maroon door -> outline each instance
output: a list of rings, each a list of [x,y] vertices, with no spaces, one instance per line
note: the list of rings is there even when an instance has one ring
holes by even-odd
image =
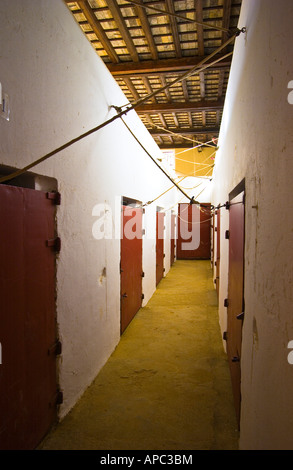
[[[177,259],[210,259],[211,255],[211,205],[208,203],[199,205],[200,207],[194,204],[183,203],[179,204],[178,213],[178,230],[177,255]]]
[[[55,253],[54,248],[55,226],[55,205],[45,192],[0,185],[0,219],[1,223],[0,238],[0,292],[1,298],[0,321],[0,340],[2,348],[2,364],[0,364],[0,445],[1,449],[25,450],[34,449],[42,439],[56,419],[57,380],[56,375],[56,357],[54,347],[56,343],[55,292]]]
[[[163,277],[164,269],[164,216],[165,216],[164,212],[157,211],[156,214],[156,284],[157,286]]]
[[[176,224],[176,216],[175,214],[171,214],[171,245],[170,262],[171,266],[172,266],[175,260],[175,248]]]
[[[227,352],[230,369],[234,399],[236,414],[239,424],[240,422],[241,390],[240,391],[241,375],[240,363],[241,357],[242,327],[244,312],[244,240],[245,218],[244,191],[230,201],[229,224],[229,264],[228,287],[227,329]]]
[[[216,253],[216,289],[218,297],[219,297],[220,274],[220,209],[218,209],[216,213],[217,222],[216,239],[217,246]]]
[[[142,216],[142,209],[129,206],[122,206],[122,225],[123,231],[121,239],[121,320],[121,333],[125,332],[124,331],[140,308],[142,303]]]

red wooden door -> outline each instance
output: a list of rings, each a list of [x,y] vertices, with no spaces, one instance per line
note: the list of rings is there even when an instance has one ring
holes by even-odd
[[[156,214],[156,284],[157,286],[163,277],[164,269],[164,216],[165,216],[164,212],[157,211]]]
[[[120,269],[121,273],[121,332],[122,334],[140,308],[142,303],[142,209],[129,206],[122,206],[122,225],[123,231],[121,239],[121,265]]]
[[[228,286],[227,330],[227,353],[229,362],[232,384],[236,414],[238,422],[240,424],[241,390],[241,370],[240,365],[241,357],[242,327],[244,312],[244,241],[245,217],[244,192],[242,192],[230,201],[229,224],[229,263]]]
[[[56,342],[55,289],[55,252],[51,245],[55,235],[55,206],[44,192],[1,185],[0,190],[0,219],[1,223],[0,238],[0,292],[1,298],[0,321],[0,340],[2,348],[2,363],[0,367],[0,414],[1,418],[0,433],[0,449],[26,450],[34,449],[45,435],[56,418],[56,397],[57,389],[56,366],[56,357],[53,346]]]
[[[175,249],[176,225],[176,216],[175,214],[171,214],[171,245],[170,262],[171,266],[172,266],[175,260]]]
[[[216,288],[217,294],[219,298],[220,273],[220,209],[218,209],[216,213],[217,222],[216,241]]]
[[[181,203],[183,204],[179,204],[178,212],[177,257],[179,259],[210,259],[211,255],[211,205],[208,203],[199,205],[200,207],[194,204]]]

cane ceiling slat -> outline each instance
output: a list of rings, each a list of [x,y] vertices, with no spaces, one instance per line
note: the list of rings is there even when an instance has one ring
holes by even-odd
[[[242,0],[82,0],[76,1],[64,0],[72,14],[95,51],[102,59],[128,99],[131,103],[169,84],[219,48],[237,28]],[[200,73],[195,74],[150,98],[136,109],[141,119],[157,143],[162,148],[192,148],[196,142],[210,142],[212,138],[217,139],[220,127],[232,56],[224,57],[227,53],[233,52],[233,42],[211,59],[223,59]]]

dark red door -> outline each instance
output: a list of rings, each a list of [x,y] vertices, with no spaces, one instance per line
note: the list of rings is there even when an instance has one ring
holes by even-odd
[[[178,213],[178,224],[177,259],[210,259],[211,255],[211,205],[208,203],[199,205],[184,203],[179,204]]]
[[[175,214],[171,214],[171,245],[170,262],[171,266],[172,266],[175,260],[175,246],[176,228],[176,216]]]
[[[163,277],[164,271],[164,216],[165,216],[164,212],[157,211],[156,214],[156,284],[157,286]]]
[[[122,206],[122,223],[123,233],[121,239],[121,325],[121,332],[122,334],[140,308],[142,303],[142,209],[129,206]]]
[[[229,224],[229,264],[228,287],[227,329],[227,352],[230,369],[236,414],[239,424],[240,420],[241,392],[240,386],[241,382],[241,371],[240,366],[241,356],[242,328],[244,312],[244,241],[245,217],[244,192],[242,192],[230,201]]]
[[[0,219],[1,223],[0,238],[0,292],[1,298],[0,321],[0,340],[2,348],[2,363],[0,367],[0,414],[1,418],[0,431],[0,449],[34,449],[42,439],[56,419],[56,398],[57,394],[56,357],[53,346],[56,342],[55,291],[55,253],[53,245],[55,234],[55,206],[44,192],[0,185]]]
[[[217,222],[216,239],[216,289],[218,297],[219,297],[220,274],[220,209],[218,209],[216,213]]]

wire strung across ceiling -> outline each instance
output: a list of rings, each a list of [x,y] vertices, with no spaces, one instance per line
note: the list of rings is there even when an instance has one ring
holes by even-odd
[[[129,103],[120,107],[112,105],[112,106],[117,112],[117,114],[95,127],[50,152],[21,169],[0,178],[0,184],[11,180],[21,175],[32,168],[45,161],[83,139],[102,129],[116,120],[121,118],[125,125],[128,127],[122,117],[141,104],[154,96],[179,82],[184,80],[194,74],[202,71],[227,57],[232,54],[232,52],[207,64],[206,63],[220,51],[226,47],[238,36],[246,31],[247,28],[237,29],[230,38],[212,53],[190,70],[164,86],[130,104]],[[170,179],[173,185],[182,192],[185,197],[189,200],[191,204],[201,204],[193,198],[194,196],[190,198],[180,186],[173,180],[150,154],[145,148],[146,152],[163,173]],[[129,130],[142,147],[142,145],[129,128]]]

